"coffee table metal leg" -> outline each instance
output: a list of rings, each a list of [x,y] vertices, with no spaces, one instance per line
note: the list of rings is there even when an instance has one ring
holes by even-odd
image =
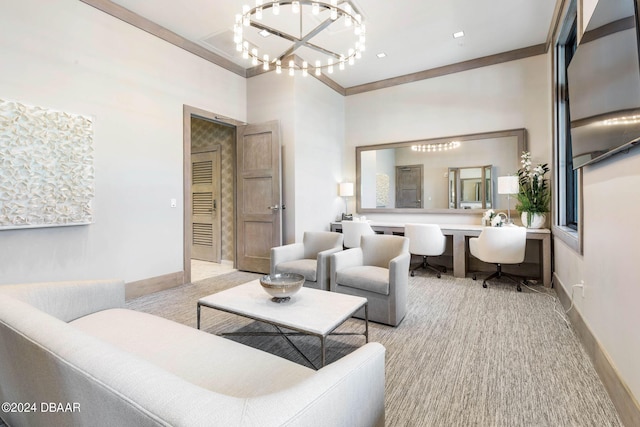
[[[321,341],[321,367],[324,367],[326,362],[326,350],[325,343],[326,339],[325,335],[320,337]]]
[[[200,322],[201,310],[201,306],[199,302],[197,305],[197,329],[200,329]]]
[[[368,303],[369,302],[365,303],[365,342],[368,343],[369,341],[369,330],[368,323]]]
[[[317,370],[318,369],[308,357],[294,344],[288,336],[287,333],[283,332],[281,328],[276,325],[271,324],[277,330],[279,335],[283,337],[296,351],[299,355],[303,357],[312,368]],[[324,352],[323,354],[323,358],[321,367],[324,366]],[[322,342],[322,347],[324,350],[324,342]],[[322,336],[320,340],[323,340]],[[305,335],[307,334],[302,334]]]

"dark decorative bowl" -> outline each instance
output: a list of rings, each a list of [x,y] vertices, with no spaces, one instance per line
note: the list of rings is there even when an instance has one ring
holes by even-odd
[[[305,279],[303,275],[292,273],[280,273],[282,274],[266,275],[260,279],[260,283],[266,292],[273,297],[272,301],[280,303],[289,300],[291,296],[300,290],[304,283]]]

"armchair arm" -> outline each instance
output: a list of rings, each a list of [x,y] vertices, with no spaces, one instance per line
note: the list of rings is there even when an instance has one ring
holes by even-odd
[[[332,254],[343,251],[341,247],[335,247],[319,252],[317,256],[317,261],[316,278],[320,289],[325,290],[329,290],[330,264],[330,258]]]
[[[397,319],[397,324],[405,317],[408,300],[408,284],[409,268],[411,255],[407,252],[403,252],[402,254],[392,259],[389,264],[389,295],[391,302],[392,319]]]
[[[270,267],[270,273],[275,275],[275,269],[277,265],[283,262],[295,260],[304,258],[304,248],[303,243],[293,243],[287,245],[276,247],[271,248]]]
[[[407,252],[405,252],[392,259],[389,263],[389,274],[390,286],[391,288],[396,287],[396,291],[402,284],[406,288],[408,284],[408,278],[410,262],[411,255]]]
[[[331,291],[335,291],[337,282],[336,279],[336,273],[340,270],[346,268],[363,265],[363,258],[364,260],[362,249],[358,247],[334,253],[331,257],[330,270],[330,287]]]

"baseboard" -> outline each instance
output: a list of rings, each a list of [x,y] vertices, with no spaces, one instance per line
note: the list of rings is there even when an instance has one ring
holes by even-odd
[[[184,272],[181,271],[164,275],[141,280],[133,282],[129,282],[125,284],[125,296],[126,300],[135,298],[152,293],[178,286],[183,284]]]
[[[610,397],[616,409],[621,420],[625,426],[640,426],[640,405],[629,389],[610,359],[607,353],[585,323],[579,311],[574,308],[569,312],[568,316],[574,329],[586,352],[590,358],[595,369]],[[561,303],[567,310],[571,304],[570,297],[561,284],[554,287]],[[554,273],[554,283],[560,283],[559,279]]]

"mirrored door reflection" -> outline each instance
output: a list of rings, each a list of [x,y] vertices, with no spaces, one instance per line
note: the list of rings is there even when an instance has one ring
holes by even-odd
[[[491,178],[492,172],[492,165],[485,166],[456,168],[456,167],[449,168],[449,184],[450,192],[449,207],[456,209],[486,209],[492,207],[492,199],[493,187]]]

